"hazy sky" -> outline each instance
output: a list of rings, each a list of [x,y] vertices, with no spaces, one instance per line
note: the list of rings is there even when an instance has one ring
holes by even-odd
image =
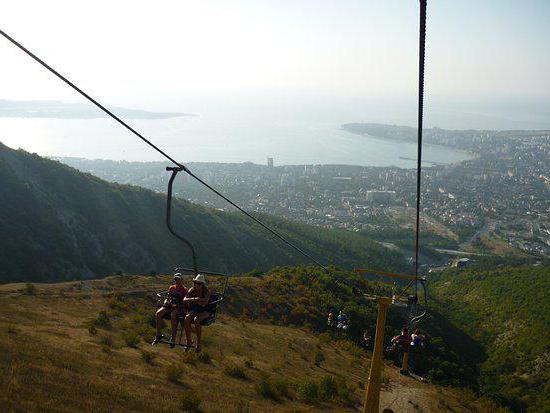
[[[112,102],[186,94],[258,94],[274,92],[396,99],[409,98],[416,94],[417,62],[418,1],[412,0],[286,0],[114,1],[19,0],[2,2],[0,6],[0,27],[97,97]],[[428,2],[427,93],[437,99],[500,99],[512,101],[550,98],[550,1],[476,0],[436,0]],[[0,98],[21,99],[45,98],[79,100],[70,90],[2,38],[0,42]]]

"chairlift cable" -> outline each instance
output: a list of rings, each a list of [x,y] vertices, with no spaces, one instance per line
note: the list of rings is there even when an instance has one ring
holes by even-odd
[[[426,17],[427,0],[420,0],[420,17],[419,40],[419,68],[418,91],[418,131],[417,154],[417,169],[416,202],[416,223],[415,246],[415,296],[418,297],[419,247],[420,219],[421,185],[422,161],[422,143],[423,121],[424,82],[425,60]]]

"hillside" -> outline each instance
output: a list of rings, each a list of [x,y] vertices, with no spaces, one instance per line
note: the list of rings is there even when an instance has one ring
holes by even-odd
[[[545,412],[550,411],[550,267],[508,267],[484,271],[465,270],[459,271],[448,271],[432,277],[431,282],[432,293],[437,297],[436,306],[446,318],[470,335],[475,341],[483,345],[485,356],[480,361],[479,380],[479,389],[483,394],[493,397],[510,406],[516,411]],[[462,347],[466,352],[469,347],[463,343]]]
[[[101,277],[111,273],[166,273],[178,265],[190,264],[189,252],[165,229],[165,197],[148,190],[133,186],[111,184],[61,164],[21,150],[16,151],[0,144],[0,226],[2,230],[0,241],[0,282],[29,280],[46,281]],[[257,226],[236,213],[225,213],[193,205],[184,201],[175,201],[173,213],[174,226],[184,233],[197,249],[200,267],[218,271],[241,272],[255,269],[266,270],[275,266],[304,263],[305,259]],[[389,270],[403,268],[404,261],[401,255],[389,250],[361,235],[343,231],[330,231],[267,216],[262,216],[267,222],[302,248],[327,263],[347,267],[360,264]]]
[[[206,338],[202,357],[161,346],[151,347],[148,342],[153,334],[151,323],[155,300],[153,292],[166,288],[170,277],[115,276],[102,279],[53,284],[8,284],[0,286],[0,389],[0,401],[5,411],[146,411],[171,412],[175,411],[234,412],[279,411],[297,412],[330,411],[355,411],[361,405],[369,360],[366,353],[346,340],[335,340],[329,333],[313,334],[310,328],[273,325],[238,313],[266,283],[278,282],[277,275],[262,278],[244,277],[231,280],[229,301],[217,323],[205,330]],[[469,392],[440,387],[399,376],[395,367],[386,364],[381,405],[399,412],[496,412],[495,406],[489,402],[478,400]],[[31,388],[33,397],[20,397]],[[293,304],[301,297],[291,294]]]

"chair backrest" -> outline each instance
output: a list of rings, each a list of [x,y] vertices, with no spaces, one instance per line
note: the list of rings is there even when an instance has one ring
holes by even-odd
[[[206,310],[210,312],[210,316],[201,323],[201,325],[206,326],[210,325],[215,322],[217,315],[217,309],[218,305],[223,299],[224,298],[222,294],[218,293],[212,293],[209,300],[209,304]]]

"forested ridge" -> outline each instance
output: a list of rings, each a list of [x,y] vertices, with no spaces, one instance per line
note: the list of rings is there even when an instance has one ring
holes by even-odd
[[[190,254],[181,243],[169,234],[165,226],[165,196],[136,186],[111,184],[57,162],[20,150],[13,150],[0,143],[0,225],[2,232],[0,239],[0,281],[56,281],[80,278],[94,278],[117,272],[138,273],[168,272],[178,265],[190,265]],[[240,272],[256,269],[266,270],[275,266],[307,263],[306,259],[242,215],[224,212],[197,206],[183,200],[174,200],[173,226],[185,234],[197,249],[200,267],[217,271]],[[325,263],[348,267],[365,263],[378,268],[396,269],[404,267],[404,259],[400,254],[390,251],[364,236],[344,231],[332,231],[300,224],[269,216],[261,216],[264,220],[302,248]]]
[[[517,411],[542,412],[550,412],[550,266],[518,266],[501,268],[490,270],[450,270],[431,278],[431,286],[434,297],[434,305],[445,317],[483,347],[485,353],[479,363],[478,387],[480,392],[497,399]],[[470,347],[466,343],[461,346],[465,351],[469,351]]]

